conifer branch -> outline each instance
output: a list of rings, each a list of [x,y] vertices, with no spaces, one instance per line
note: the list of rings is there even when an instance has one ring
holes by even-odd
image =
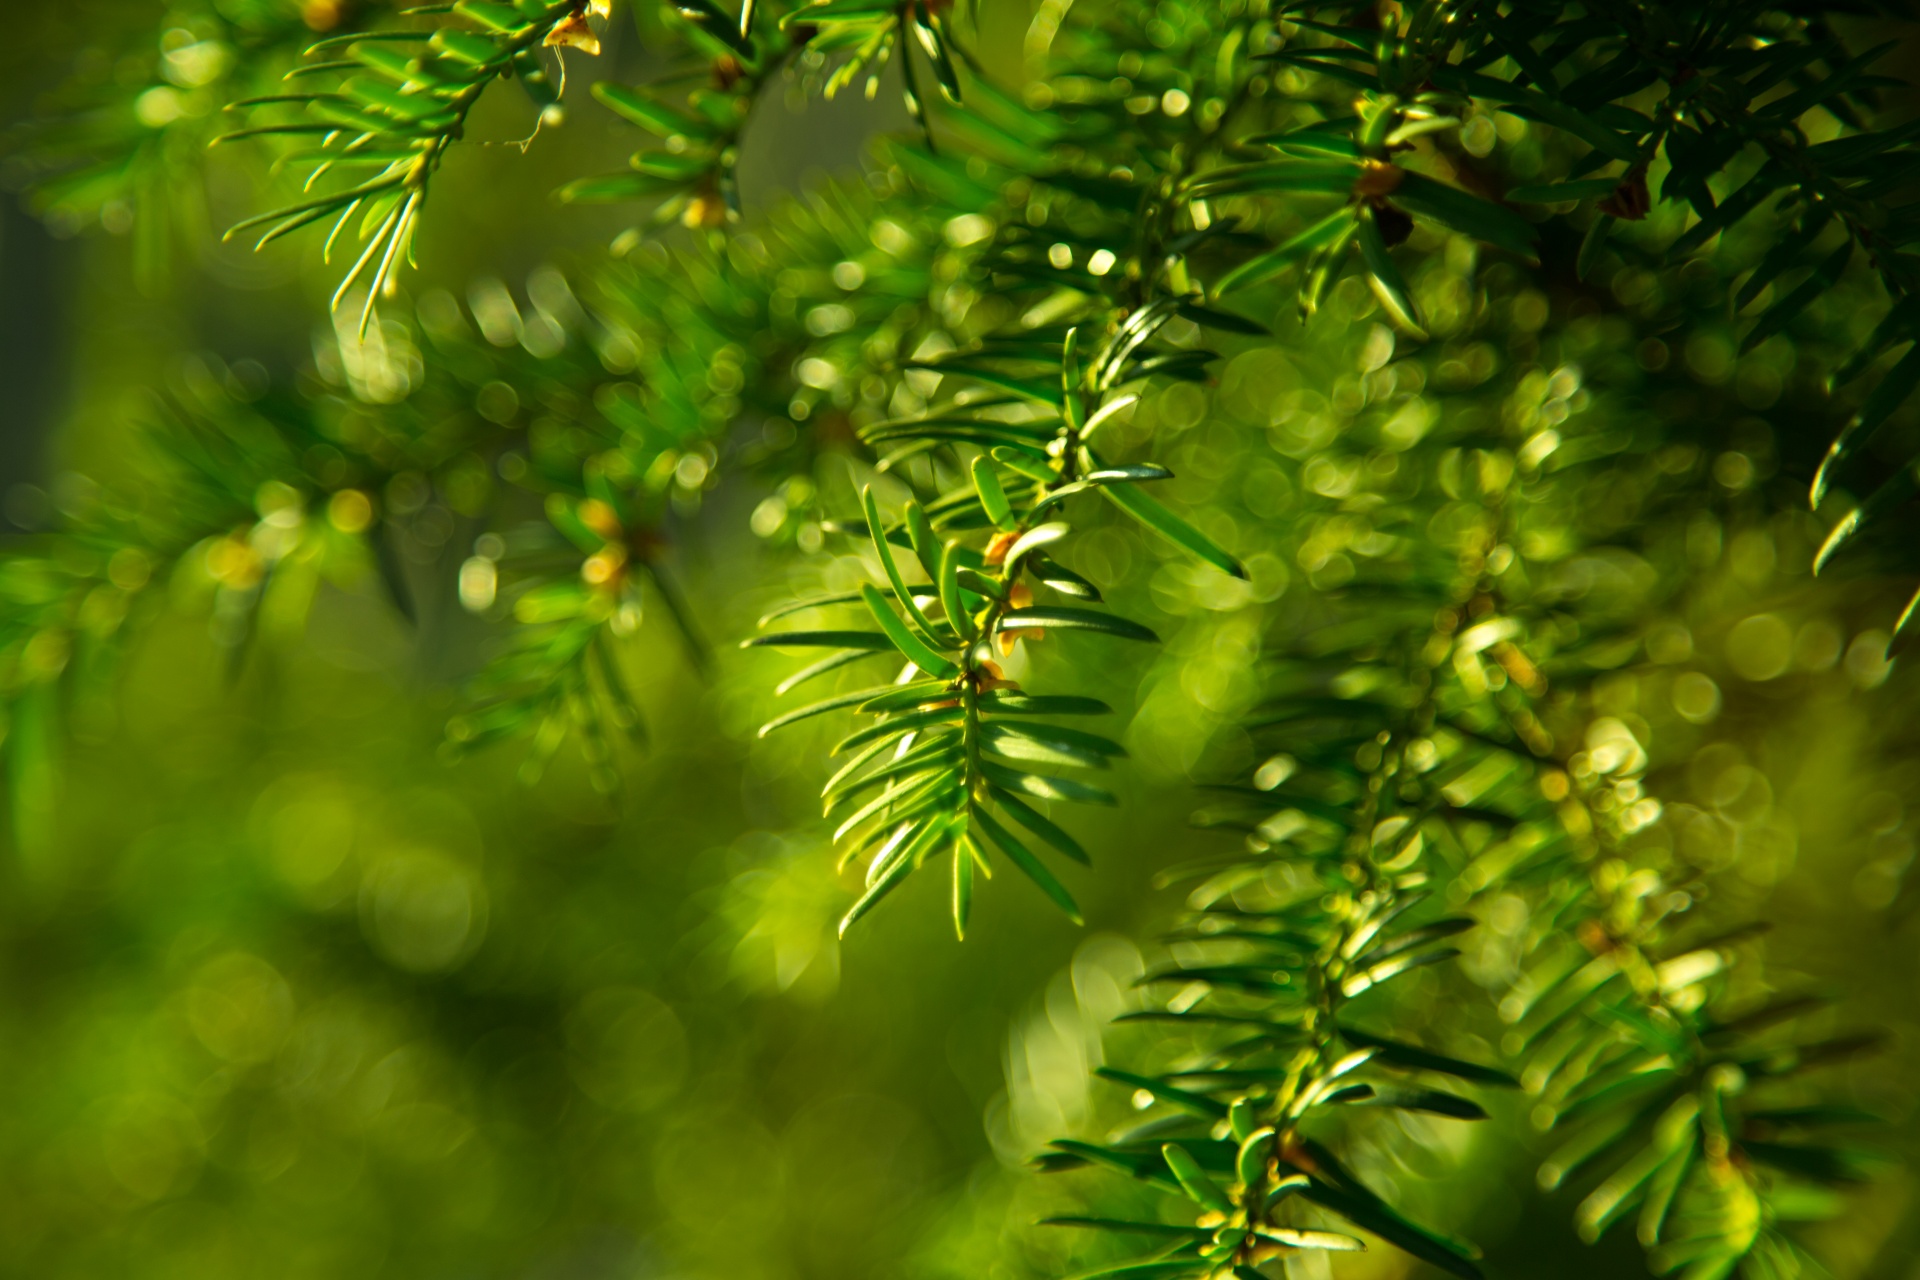
[[[329,257],[342,232],[356,227],[346,243],[365,243],[333,295],[335,308],[358,287],[365,295],[357,331],[365,336],[379,298],[393,296],[396,268],[410,260],[410,247],[432,178],[453,146],[464,138],[469,115],[487,89],[499,79],[516,78],[543,116],[558,110],[558,91],[538,54],[542,48],[576,48],[597,55],[600,45],[587,21],[588,0],[555,0],[516,6],[485,0],[460,0],[448,11],[478,30],[447,25],[431,30],[363,33],[328,37],[307,48],[307,57],[322,57],[289,73],[289,81],[340,78],[331,89],[281,93],[234,103],[234,109],[280,111],[297,105],[305,118],[253,124],[215,138],[215,144],[262,136],[311,135],[317,146],[289,157],[290,162],[312,166],[305,185],[310,188],[334,172],[373,172],[329,193],[244,219],[226,232],[229,237],[266,227],[256,247],[323,219],[334,219],[326,250]],[[605,16],[606,0],[591,6]]]
[[[1042,1166],[1112,1168],[1181,1198],[1189,1223],[1072,1222],[1159,1236],[1158,1252],[1093,1274],[1254,1279],[1277,1256],[1381,1241],[1459,1277],[1480,1275],[1476,1252],[1363,1159],[1370,1113],[1485,1119],[1477,1088],[1521,1085],[1563,1142],[1541,1172],[1548,1186],[1597,1175],[1574,1212],[1590,1238],[1631,1214],[1658,1270],[1793,1275],[1801,1248],[1780,1225],[1807,1189],[1854,1181],[1873,1159],[1816,1133],[1864,1118],[1814,1100],[1802,1073],[1869,1046],[1789,1032],[1802,1003],[1741,1004],[1757,931],[1711,915],[1711,880],[1662,841],[1661,748],[1598,704],[1594,673],[1619,668],[1686,560],[1670,546],[1681,515],[1717,501],[1705,481],[1587,431],[1580,369],[1532,367],[1540,325],[1501,332],[1512,293],[1461,266],[1487,254],[1529,265],[1564,248],[1581,277],[1641,255],[1676,264],[1766,218],[1781,230],[1732,299],[1759,312],[1749,347],[1815,322],[1817,303],[1877,288],[1888,316],[1835,379],[1866,373],[1919,336],[1907,209],[1888,202],[1915,173],[1914,130],[1874,120],[1875,63],[1794,7],[1438,3],[1288,6],[1229,0],[1181,25],[1134,0],[1048,28],[1054,71],[1016,95],[996,85],[953,39],[943,5],[829,1],[782,13],[676,4],[711,89],[595,87],[605,106],[667,141],[622,175],[574,183],[568,199],[654,199],[695,233],[680,253],[636,245],[594,274],[584,304],[555,272],[525,313],[502,287],[416,309],[430,352],[374,302],[391,291],[437,170],[487,87],[511,75],[552,107],[539,49],[589,45],[585,4],[462,0],[447,26],[329,38],[239,136],[313,140],[287,157],[330,188],[240,224],[268,241],[323,222],[355,257],[335,301],[366,291],[363,312],[340,329],[332,385],[309,403],[202,397],[166,444],[184,476],[150,512],[131,502],[8,560],[0,640],[17,753],[45,757],[68,655],[117,637],[158,568],[207,578],[217,632],[238,647],[282,582],[403,538],[421,487],[483,532],[456,578],[464,604],[511,626],[448,732],[456,749],[531,735],[530,776],[573,735],[598,786],[615,785],[616,739],[641,732],[619,656],[648,607],[661,607],[696,649],[699,626],[663,559],[668,540],[724,471],[779,481],[753,517],[761,537],[805,548],[843,537],[871,569],[859,589],[781,603],[744,647],[824,650],[778,692],[881,657],[892,677],[780,713],[761,732],[854,711],[822,798],[866,879],[843,930],[919,869],[947,856],[958,932],[999,853],[1076,919],[1075,898],[1034,845],[1092,860],[1043,804],[1117,800],[1083,778],[1126,754],[1118,741],[1056,720],[1108,714],[1120,696],[1019,687],[999,664],[1019,642],[1159,641],[1069,562],[1108,506],[1230,583],[1250,580],[1230,521],[1161,504],[1172,454],[1109,443],[1140,400],[1217,380],[1224,359],[1268,337],[1283,280],[1306,318],[1362,285],[1388,323],[1348,409],[1282,455],[1299,501],[1266,533],[1308,582],[1268,619],[1270,701],[1244,728],[1263,759],[1206,817],[1246,847],[1197,869],[1175,961],[1145,981],[1176,993],[1133,1019],[1176,1028],[1142,1070],[1103,1069],[1150,1114],[1106,1142],[1062,1139]],[[904,76],[922,137],[885,144],[871,183],[834,186],[733,234],[732,168],[754,97],[792,62],[840,56],[828,93],[914,47],[954,107],[935,118]],[[1521,977],[1498,1001],[1513,1071],[1420,1032],[1408,990],[1466,992],[1446,962],[1478,942],[1494,891],[1525,906]],[[1912,351],[1878,379],[1814,485],[1837,484],[1920,380]],[[1631,551],[1654,578],[1602,603],[1553,584],[1561,556]],[[1501,337],[1517,367],[1443,397],[1447,343]],[[1636,494],[1634,518],[1598,528],[1577,498],[1600,465]],[[1838,525],[1818,563],[1912,495],[1910,466]],[[1498,112],[1539,142],[1524,175],[1499,146]],[[1662,424],[1669,439],[1712,444],[1709,421]],[[808,465],[831,454],[858,478],[832,486]]]

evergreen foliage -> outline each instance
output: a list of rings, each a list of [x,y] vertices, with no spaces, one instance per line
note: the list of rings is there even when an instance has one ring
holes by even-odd
[[[1229,761],[1199,796],[1198,833],[1164,878],[1187,894],[1130,1013],[1132,1059],[1098,1069],[1142,1114],[1101,1140],[1062,1135],[1038,1165],[1123,1175],[1074,1183],[1086,1277],[1268,1279],[1278,1258],[1386,1247],[1452,1276],[1483,1275],[1472,1227],[1405,1200],[1394,1175],[1406,1134],[1521,1110],[1551,1138],[1539,1185],[1576,1188],[1579,1235],[1633,1234],[1659,1275],[1821,1276],[1796,1224],[1839,1217],[1875,1166],[1876,1118],[1832,1094],[1818,1071],[1876,1046],[1762,970],[1763,928],[1675,829],[1669,775],[1702,715],[1629,715],[1608,690],[1668,678],[1661,630],[1693,600],[1722,535],[1779,497],[1727,471],[1753,407],[1669,354],[1698,339],[1716,360],[1793,347],[1802,361],[1775,420],[1807,457],[1820,570],[1856,541],[1893,564],[1919,474],[1900,416],[1920,377],[1911,189],[1920,161],[1880,13],[1785,3],[1270,4],[1268,0],[1041,0],[1015,77],[982,36],[989,6],[823,0],[814,5],[470,0],[406,9],[206,3],[220,53],[173,48],[153,81],[62,91],[68,114],[21,132],[37,209],[68,222],[131,220],[146,275],[160,279],[193,171],[239,147],[264,196],[230,231],[262,246],[300,234],[338,270],[317,367],[290,386],[208,364],[155,402],[151,480],[10,551],[0,570],[0,638],[17,843],[44,846],[58,820],[60,725],[77,704],[113,697],[115,656],[170,597],[198,591],[236,667],[268,636],[297,632],[321,582],[371,563],[409,617],[423,588],[407,548],[474,539],[434,571],[501,639],[446,725],[449,755],[522,739],[527,781],[570,742],[609,793],[629,741],[647,750],[626,641],[663,618],[698,679],[730,644],[808,656],[779,670],[770,732],[808,735],[840,864],[863,869],[842,933],[909,880],[941,875],[958,934],[1006,867],[1078,921],[1070,864],[1100,864],[1076,808],[1125,802],[1124,734],[1125,649],[1171,641],[1235,646]],[[434,182],[486,94],[524,92],[545,129],[562,127],[561,95],[630,19],[672,67],[640,86],[594,79],[592,98],[637,133],[628,170],[569,181],[561,202],[626,204],[634,224],[605,259],[535,275],[523,303],[497,284],[409,299],[406,265],[435,228]],[[823,95],[897,82],[916,131],[877,143],[867,172],[743,213],[735,170],[759,98],[790,80]],[[867,571],[776,604],[748,636],[709,635],[676,565],[677,536],[724,474],[763,488],[753,532],[801,564],[835,549]],[[1099,569],[1117,544],[1157,558],[1203,607],[1166,608]],[[1185,472],[1203,415],[1210,456],[1265,488]],[[1421,1011],[1436,999],[1479,1010],[1449,1029]],[[1897,638],[1920,599],[1873,603]],[[1505,959],[1456,973],[1463,948],[1499,946]],[[1473,943],[1501,911],[1525,922]]]

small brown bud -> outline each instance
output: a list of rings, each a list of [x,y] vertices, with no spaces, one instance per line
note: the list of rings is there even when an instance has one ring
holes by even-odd
[[[1377,199],[1391,194],[1401,183],[1405,175],[1404,170],[1390,163],[1376,160],[1369,160],[1364,163],[1362,174],[1355,183],[1353,189],[1355,195],[1367,199]]]

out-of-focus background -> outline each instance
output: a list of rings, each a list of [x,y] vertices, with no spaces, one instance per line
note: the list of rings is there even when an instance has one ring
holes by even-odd
[[[52,838],[0,858],[0,1275],[26,1277],[706,1277],[753,1280],[1016,1276],[1058,1269],[1055,1244],[1029,1226],[1055,1190],[1019,1167],[1049,1136],[1087,1126],[1125,1103],[1087,1078],[1154,926],[1178,899],[1150,887],[1153,872],[1208,846],[1186,826],[1225,658],[1191,650],[1115,668],[1141,690],[1126,808],[1085,824],[1100,865],[1072,881],[1090,922],[1076,929],[1025,885],[995,883],[964,947],[952,941],[935,884],[915,882],[841,946],[832,927],[849,899],[816,816],[820,742],[756,741],[771,664],[723,646],[719,671],[702,679],[665,629],[644,629],[641,689],[659,747],[622,758],[626,790],[610,802],[566,754],[536,786],[518,784],[512,748],[450,766],[436,754],[454,687],[487,637],[470,619],[423,642],[369,577],[325,590],[302,638],[256,651],[236,673],[187,599],[132,648],[115,712],[77,718]],[[1888,670],[1872,638],[1887,588],[1813,592],[1805,570],[1818,533],[1804,517],[1761,509],[1710,558],[1682,643],[1711,684],[1616,691],[1622,706],[1664,697],[1709,730],[1665,775],[1726,849],[1729,891],[1776,922],[1775,976],[1844,993],[1847,1021],[1889,1028],[1893,1050],[1843,1071],[1843,1090],[1877,1105],[1914,1077],[1914,932],[1896,908],[1914,846],[1920,770],[1887,743],[1917,703],[1906,672]],[[311,363],[329,279],[305,241],[257,257],[217,233],[252,207],[256,159],[235,148],[180,193],[166,270],[156,271],[114,213],[31,215],[9,196],[0,229],[0,516],[26,536],[99,485],[138,482],[147,392],[216,362],[284,377]],[[414,293],[591,261],[626,224],[619,212],[561,207],[547,193],[567,178],[619,165],[631,141],[574,86],[568,120],[520,150],[534,113],[500,93],[436,190]],[[75,89],[181,71],[151,110],[209,111],[195,68],[248,55],[203,19],[275,6],[88,0],[10,8],[0,49],[0,121],[24,122],[68,104]],[[895,93],[803,104],[774,88],[751,135],[742,181],[749,211],[859,162],[865,138],[906,123]],[[701,623],[722,641],[741,635],[795,571],[748,532],[761,492],[740,480],[713,492],[681,548]],[[1570,1241],[1569,1202],[1533,1192],[1522,1105],[1507,1103],[1511,1123],[1478,1138],[1508,1175],[1463,1206],[1499,1275],[1538,1275],[1528,1260]],[[1840,1273],[1896,1276],[1911,1184],[1897,1173],[1864,1192],[1857,1220],[1825,1241]],[[1211,606],[1116,540],[1107,576],[1168,629]],[[1803,464],[1818,446],[1756,422],[1745,454],[1766,474]],[[1641,1275],[1638,1249],[1617,1239],[1578,1255],[1591,1276]],[[1724,351],[1688,349],[1702,384],[1764,384]],[[982,21],[1017,48],[1027,9],[986,4]],[[648,57],[625,29],[605,57],[635,79]],[[1379,1251],[1343,1275],[1408,1275],[1406,1261]],[[1208,476],[1210,436],[1184,441],[1189,469]]]

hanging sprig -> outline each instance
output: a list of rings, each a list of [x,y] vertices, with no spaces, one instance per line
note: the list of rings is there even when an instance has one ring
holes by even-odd
[[[1473,918],[1434,913],[1454,823],[1471,820],[1448,803],[1436,776],[1409,762],[1412,744],[1428,742],[1437,710],[1432,696],[1395,705],[1383,699],[1328,699],[1351,727],[1329,735],[1325,707],[1306,756],[1353,772],[1357,803],[1332,807],[1308,791],[1267,786],[1297,819],[1282,838],[1311,871],[1312,891],[1292,896],[1266,889],[1260,863],[1215,869],[1189,898],[1196,911],[1171,937],[1181,961],[1144,975],[1142,986],[1176,994],[1122,1020],[1172,1024],[1202,1038],[1205,1048],[1181,1059],[1177,1070],[1147,1076],[1104,1066],[1098,1073],[1150,1102],[1143,1122],[1104,1143],[1058,1140],[1040,1167],[1057,1171],[1093,1164],[1122,1171],[1182,1195],[1201,1211],[1193,1230],[1161,1253],[1099,1269],[1094,1275],[1233,1276],[1249,1280],[1263,1264],[1297,1250],[1363,1250],[1363,1231],[1457,1277],[1480,1277],[1473,1248],[1409,1217],[1339,1156],[1324,1134],[1373,1107],[1471,1121],[1488,1114],[1460,1085],[1514,1087],[1518,1082],[1497,1068],[1457,1059],[1382,1032],[1381,996],[1398,979],[1459,955],[1449,941],[1475,925]],[[1413,670],[1429,672],[1453,641],[1444,618],[1428,643],[1407,645]],[[1133,1223],[1059,1217],[1054,1223],[1125,1232]],[[1346,1230],[1323,1229],[1326,1214]]]
[[[866,427],[862,438],[886,452],[883,467],[935,449],[968,449],[965,478],[924,506],[910,499],[898,523],[884,521],[871,487],[864,491],[864,526],[888,588],[796,602],[763,620],[763,625],[798,612],[841,607],[864,611],[877,629],[782,630],[750,638],[746,647],[825,648],[834,652],[782,684],[782,693],[831,670],[878,655],[907,661],[894,683],[825,699],[772,720],[761,733],[847,707],[875,718],[833,749],[851,758],[827,784],[823,795],[849,859],[868,858],[867,891],[849,912],[842,929],[868,911],[915,869],[942,853],[953,852],[955,928],[964,935],[972,901],[974,873],[1001,852],[1077,920],[1073,898],[1016,831],[1075,861],[1089,861],[1078,842],[1033,806],[1036,801],[1113,804],[1113,794],[1060,769],[1102,771],[1126,752],[1109,738],[1052,722],[1049,717],[1111,714],[1099,699],[1027,692],[1006,677],[994,658],[1063,630],[1153,644],[1151,629],[1097,609],[1099,590],[1052,555],[1072,530],[1064,505],[1075,495],[1095,492],[1217,564],[1244,574],[1230,556],[1136,487],[1172,474],[1157,466],[1106,467],[1086,436],[1133,398],[1108,393],[1143,374],[1156,357],[1142,351],[1157,321],[1131,316],[1083,368],[1077,353],[1079,330],[1070,328],[1050,353],[1063,372],[1058,388],[1030,387],[1028,395],[975,398],[923,417]],[[977,358],[953,357],[932,366],[1008,385]],[[903,553],[927,581],[913,586],[899,564]]]
[[[366,333],[379,298],[391,295],[399,266],[411,261],[411,246],[433,177],[465,132],[468,116],[488,87],[500,79],[516,78],[545,118],[558,105],[558,89],[541,55],[542,48],[600,51],[587,14],[607,15],[609,0],[521,0],[513,6],[488,0],[460,0],[449,9],[432,9],[465,21],[463,26],[331,36],[306,50],[312,61],[287,74],[290,82],[327,81],[326,89],[299,88],[234,103],[232,110],[300,113],[301,119],[257,124],[226,134],[217,142],[262,137],[310,139],[313,145],[288,152],[280,163],[308,167],[307,188],[333,183],[330,192],[245,219],[227,232],[230,237],[265,227],[255,248],[331,218],[323,253],[330,262],[337,247],[357,254],[332,297],[335,308],[359,287],[365,290],[359,332]]]

